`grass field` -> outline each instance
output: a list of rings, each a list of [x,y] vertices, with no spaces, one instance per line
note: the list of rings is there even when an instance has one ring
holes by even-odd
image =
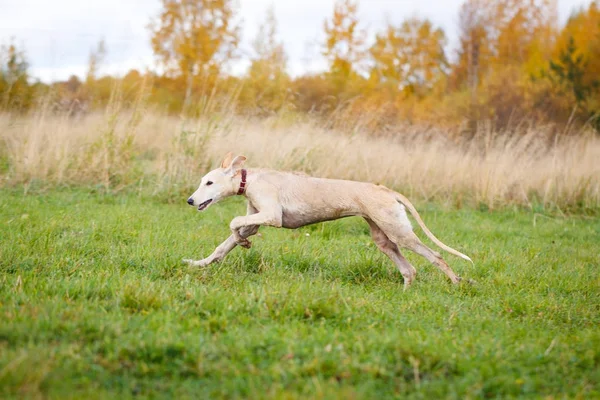
[[[428,398],[486,398],[495,397],[600,398],[600,295],[599,264],[600,220],[595,218],[548,216],[508,209],[491,213],[471,210],[451,211],[424,203],[419,207],[428,226],[444,241],[474,258],[475,267],[447,254],[446,258],[459,275],[477,280],[477,285],[451,286],[443,274],[413,254],[407,255],[419,271],[415,285],[406,292],[402,290],[402,277],[372,243],[363,220],[349,219],[294,230],[262,229],[251,250],[237,249],[221,264],[197,271],[181,264],[182,257],[204,258],[228,235],[227,221],[246,210],[238,197],[199,214],[185,204],[167,204],[131,194],[114,196],[73,190],[23,196],[22,191],[7,189],[0,192],[0,398],[128,398],[137,396],[183,398]]]

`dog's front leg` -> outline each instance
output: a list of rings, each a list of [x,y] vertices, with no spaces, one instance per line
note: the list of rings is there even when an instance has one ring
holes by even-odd
[[[230,228],[237,244],[247,248],[251,248],[251,242],[241,234],[241,229],[250,226],[258,226],[263,225],[277,227],[281,227],[283,219],[283,211],[281,203],[279,201],[279,189],[269,183],[251,187],[255,194],[250,196],[253,206],[257,212],[243,216],[235,217],[230,224]]]
[[[268,212],[262,211],[256,214],[237,217],[231,221],[230,226],[233,236],[237,244],[250,249],[251,243],[244,234],[243,230],[249,227],[254,226],[267,225],[265,226],[282,227],[282,214],[280,210],[278,211],[272,211]]]
[[[183,262],[196,267],[203,267],[216,262],[220,262],[225,256],[237,246],[237,242],[234,235],[230,235],[227,239],[216,248],[211,255],[204,259],[200,260],[184,259]],[[255,225],[256,226],[248,226],[240,230],[240,235],[244,238],[254,235],[258,232],[259,226]],[[247,205],[247,215],[251,215],[258,212],[256,208],[249,202]]]
[[[224,242],[217,247],[211,255],[206,258],[201,260],[197,260],[185,259],[183,261],[191,266],[198,267],[203,267],[213,263],[219,262],[231,251],[238,245],[237,241],[234,235],[230,235]],[[245,227],[240,230],[240,234],[244,239],[257,233],[260,226],[254,225],[256,226],[249,226]]]

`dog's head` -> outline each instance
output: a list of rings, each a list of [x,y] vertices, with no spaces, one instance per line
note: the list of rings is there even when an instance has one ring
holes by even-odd
[[[192,206],[197,206],[199,211],[203,211],[211,205],[216,203],[224,198],[234,195],[239,191],[239,179],[234,179],[239,173],[247,157],[239,155],[234,158],[232,153],[228,153],[222,162],[221,167],[211,171],[203,177],[198,188],[190,197],[186,202]]]

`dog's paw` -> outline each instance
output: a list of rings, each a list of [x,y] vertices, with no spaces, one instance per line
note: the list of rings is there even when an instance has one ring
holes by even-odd
[[[247,239],[241,239],[236,242],[237,244],[238,245],[244,248],[249,249],[251,248],[252,243]]]
[[[206,261],[202,260],[183,259],[182,262],[190,266],[197,267],[203,267],[209,264]]]

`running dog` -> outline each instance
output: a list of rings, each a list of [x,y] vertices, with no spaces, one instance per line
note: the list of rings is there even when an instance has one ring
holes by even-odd
[[[222,162],[221,167],[207,173],[202,179],[198,188],[186,202],[202,211],[223,199],[237,194],[248,198],[247,215],[235,217],[230,224],[232,235],[216,248],[210,256],[201,260],[182,260],[190,265],[201,267],[220,261],[237,245],[250,249],[251,243],[247,238],[257,233],[261,225],[292,229],[319,222],[333,220],[350,216],[362,216],[370,227],[372,237],[378,248],[395,263],[403,277],[405,290],[416,278],[416,270],[400,252],[399,248],[406,248],[424,257],[440,269],[455,285],[461,281],[439,254],[428,247],[415,235],[406,213],[407,209],[428,237],[441,248],[472,263],[469,257],[446,245],[436,238],[426,226],[412,203],[404,196],[383,186],[363,182],[318,178],[300,174],[264,169],[243,169],[246,157],[239,155],[234,158],[230,152]]]

